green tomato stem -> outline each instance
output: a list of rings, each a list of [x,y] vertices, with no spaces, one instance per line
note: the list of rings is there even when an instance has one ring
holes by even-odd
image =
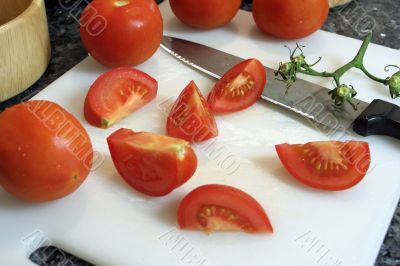
[[[304,65],[299,71],[299,73],[301,73],[313,76],[324,77],[328,77],[333,78],[335,82],[337,87],[338,87],[341,85],[339,79],[335,77],[335,74],[333,73],[328,72],[324,71],[325,72],[319,72],[315,70],[310,66],[308,65]]]
[[[373,80],[377,82],[381,83],[385,85],[387,85],[388,80],[386,79],[382,79],[375,76],[368,72],[366,68],[363,66],[361,66],[360,70],[368,77]]]
[[[366,37],[363,42],[355,58],[343,66],[336,70],[332,73],[326,72],[319,72],[315,70],[308,65],[302,66],[302,69],[298,72],[305,74],[322,77],[332,77],[334,80],[337,86],[341,86],[340,80],[342,76],[352,68],[356,68],[360,69],[363,73],[371,79],[380,83],[387,85],[387,79],[382,79],[373,75],[365,68],[364,63],[364,57],[368,47],[372,38],[372,34],[370,31]]]
[[[334,72],[338,73],[337,74],[339,78],[346,72],[352,68],[353,67],[361,70],[366,76],[375,81],[386,85],[387,81],[384,79],[382,79],[373,75],[365,68],[364,63],[364,57],[368,47],[372,38],[372,34],[370,31],[364,40],[355,58],[350,62],[341,68]]]
[[[363,62],[365,54],[372,37],[372,33],[370,31],[366,37],[363,42],[362,45],[356,55],[355,58],[340,68],[336,70],[333,74],[336,83],[340,82],[340,78],[353,67],[361,69],[365,69],[363,65]]]
[[[364,58],[368,47],[371,41],[372,37],[372,32],[369,32],[363,41],[361,46],[356,55],[352,60],[343,66],[339,68],[333,72],[320,72],[312,68],[317,64],[320,59],[315,63],[310,65],[304,59],[303,52],[299,57],[303,58],[302,62],[294,61],[293,58],[295,50],[291,55],[291,62],[289,62],[293,68],[290,73],[291,81],[287,85],[288,88],[295,80],[297,72],[300,73],[312,76],[332,78],[335,81],[336,89],[346,85],[341,84],[340,80],[344,74],[348,72],[351,68],[356,68],[363,72],[368,78],[384,85],[389,85],[392,98],[395,92],[395,97],[400,96],[400,89],[394,88],[394,86],[390,83],[395,75],[399,75],[400,71],[396,73],[390,78],[383,79],[376,76],[372,74],[368,71],[364,65]],[[357,105],[352,102],[351,100],[357,93],[351,85],[352,92],[349,99],[344,99],[351,104],[356,111]],[[343,101],[343,96],[339,95],[332,94],[332,99],[334,99],[336,104],[341,104]],[[389,67],[395,67],[400,69],[400,67],[393,65],[387,65],[384,70],[387,72]],[[301,49],[298,44],[296,49]]]
[[[300,69],[299,72],[305,74],[311,75],[311,76],[328,77],[333,77],[333,73],[325,72],[319,72],[310,67],[311,66],[306,65],[302,67],[304,69]]]
[[[359,68],[361,68],[363,65],[364,57],[367,50],[369,44],[372,38],[372,32],[369,32],[365,38],[356,56],[353,60],[354,64],[354,67]]]

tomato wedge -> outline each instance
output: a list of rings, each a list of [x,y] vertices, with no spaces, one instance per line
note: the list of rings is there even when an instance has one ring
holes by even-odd
[[[361,181],[366,174],[369,168],[371,160],[369,146],[367,142],[357,141],[349,141],[345,142],[335,141],[320,141],[318,142],[311,142],[304,144],[297,144],[291,145],[286,143],[275,146],[277,153],[282,163],[288,172],[295,178],[306,185],[319,189],[326,190],[342,190],[350,188],[354,186]]]
[[[157,81],[144,72],[128,67],[121,67],[106,72],[97,79],[90,88],[85,100],[84,109],[84,114],[87,121],[94,126],[102,128],[107,128],[117,122],[124,117],[143,106],[156,97],[158,85]]]
[[[183,140],[155,134],[146,132],[135,132],[129,129],[122,128],[110,135],[107,139],[112,159],[117,170],[122,177],[131,187],[140,192],[152,196],[164,196],[183,184],[192,177],[197,167],[197,158],[189,143]]]
[[[220,80],[215,85],[208,96],[208,103],[211,109],[216,112],[236,112],[247,108],[255,103],[259,99],[266,84],[266,72],[264,67],[259,60],[253,58],[244,61],[236,65],[226,72]]]
[[[179,226],[183,229],[202,230],[207,232],[220,231],[241,231],[249,233],[267,233],[274,232],[267,215],[261,205],[252,197],[246,193],[236,188],[224,185],[212,184],[208,184],[197,188],[191,192],[182,200],[178,209],[178,220]]]
[[[179,96],[171,110],[167,120],[167,132],[169,136],[171,136],[184,139],[191,142],[200,142],[214,137],[218,135],[218,131],[215,119],[209,108],[205,99],[202,95],[195,83],[192,80],[184,89]]]

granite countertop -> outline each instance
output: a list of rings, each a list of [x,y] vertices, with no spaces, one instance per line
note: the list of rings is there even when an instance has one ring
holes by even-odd
[[[56,0],[46,0],[49,29],[51,37],[52,53],[51,61],[46,71],[40,80],[28,89],[14,98],[0,104],[0,111],[14,104],[23,100],[27,100],[78,63],[85,58],[87,54],[80,40],[79,33],[79,25],[77,21],[80,13],[84,7],[87,0],[82,0],[76,1],[76,8],[69,10],[65,10],[60,6]],[[400,8],[400,1],[388,0],[354,0],[352,3],[341,8],[332,9],[328,19],[323,27],[324,30],[359,39],[362,39],[366,31],[373,30],[374,32],[373,42],[379,44],[396,49],[400,49],[400,18],[399,14]],[[399,204],[393,218],[376,262],[376,266],[387,266],[400,265],[400,204]],[[243,0],[242,9],[251,10],[251,0]],[[77,265],[89,265],[76,259],[75,261]]]

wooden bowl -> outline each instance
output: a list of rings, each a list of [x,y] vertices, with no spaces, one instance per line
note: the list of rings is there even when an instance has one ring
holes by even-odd
[[[329,0],[329,3],[330,7],[335,7],[343,5],[348,3],[352,1],[350,0]]]
[[[25,90],[40,78],[47,67],[50,59],[50,44],[47,21],[45,10],[44,0],[0,0],[0,97],[0,102],[10,98]]]

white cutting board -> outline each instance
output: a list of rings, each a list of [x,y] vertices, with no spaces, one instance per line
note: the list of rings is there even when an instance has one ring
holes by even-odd
[[[199,159],[198,170],[191,180],[169,195],[161,198],[146,197],[129,188],[118,175],[111,161],[105,139],[111,133],[121,127],[165,134],[165,100],[176,96],[192,78],[206,95],[214,81],[178,62],[160,49],[152,58],[137,67],[159,80],[159,92],[157,99],[108,130],[97,129],[87,124],[83,117],[83,102],[89,86],[105,70],[89,57],[79,64],[40,93],[35,98],[55,101],[74,114],[86,127],[91,137],[95,150],[104,156],[104,163],[92,172],[80,189],[64,199],[40,205],[31,205],[19,202],[0,189],[0,265],[31,265],[26,255],[41,244],[55,244],[98,265],[195,265],[209,266],[270,265],[276,266],[297,265],[350,265],[365,266],[373,264],[400,196],[400,178],[399,171],[400,141],[385,137],[368,137],[372,154],[372,170],[358,186],[344,192],[325,192],[308,188],[295,181],[285,172],[275,153],[274,145],[282,142],[299,143],[329,138],[308,126],[306,120],[263,101],[242,112],[217,117],[220,134],[216,139],[194,147]],[[268,213],[275,230],[273,235],[252,235],[240,233],[216,233],[209,236],[203,233],[178,230],[175,216],[178,203],[191,189],[207,183],[228,184],[242,189],[256,198]],[[241,10],[231,23],[224,28],[208,31],[196,31],[183,26],[171,13],[167,1],[160,5],[164,19],[165,33],[197,41],[243,57],[256,57],[269,66],[276,67],[280,61],[287,61],[288,53],[284,44],[294,47],[294,42],[285,42],[262,35],[255,27],[250,13]],[[307,46],[304,50],[310,62],[323,55],[319,68],[329,70],[344,64],[354,56],[362,42],[326,32],[320,31],[298,42]],[[366,64],[371,72],[384,76],[383,66],[400,62],[400,51],[371,44],[366,56]],[[353,72],[345,78],[358,88],[359,98],[369,101],[375,98],[391,101],[387,89],[368,80],[357,72]],[[331,80],[311,79],[329,87]]]

